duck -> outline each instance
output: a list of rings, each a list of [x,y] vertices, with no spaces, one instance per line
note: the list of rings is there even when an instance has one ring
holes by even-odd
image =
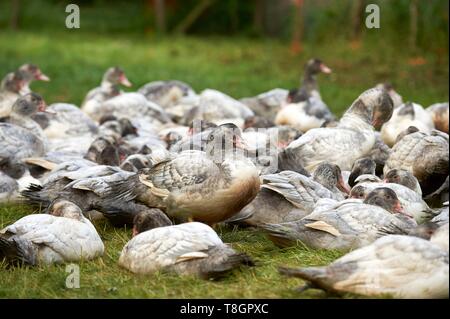
[[[53,103],[46,108],[46,112],[42,112],[38,113],[39,117],[39,123],[43,130],[45,135],[49,139],[63,139],[73,137],[75,136],[88,135],[92,136],[98,133],[98,125],[88,116],[75,105],[67,103]]]
[[[331,74],[332,70],[321,60],[317,58],[312,59],[308,60],[304,68],[304,75],[301,87],[290,91],[287,98],[289,103],[296,103],[304,101],[309,97],[314,97],[320,100],[322,100],[316,78],[317,75],[321,73],[326,74]]]
[[[384,176],[384,182],[387,183],[394,183],[402,185],[407,187],[412,190],[416,192],[417,194],[422,195],[422,191],[419,183],[416,177],[410,172],[406,170],[400,169],[390,169]]]
[[[150,274],[160,271],[174,272],[180,275],[193,276],[205,279],[218,279],[230,271],[242,265],[253,266],[253,262],[248,255],[238,252],[223,242],[212,228],[204,223],[190,222],[177,225],[154,228],[152,221],[144,214],[136,215],[133,231],[134,236],[124,247],[120,255],[118,265],[136,274]]]
[[[78,163],[66,162],[58,165],[52,170],[52,174],[46,177],[41,186],[36,185],[32,185],[20,193],[30,205],[37,206],[44,208],[48,207],[52,201],[59,199],[65,199],[69,200],[78,206],[86,216],[90,211],[95,210],[99,211],[115,227],[121,227],[125,225],[132,225],[134,216],[140,212],[148,210],[147,206],[136,202],[131,199],[120,201],[114,198],[115,193],[113,189],[116,184],[122,184],[126,182],[128,178],[135,174],[123,170],[115,166],[99,165],[87,166],[83,163]],[[165,214],[162,213],[158,220],[163,225],[171,224],[171,222]]]
[[[320,73],[330,74],[333,71],[328,67],[319,59],[311,59],[305,64],[304,78],[300,89],[296,89],[289,91],[286,104],[281,106],[275,117],[275,123],[278,125],[288,125],[296,128],[303,132],[305,132],[311,129],[320,127],[324,122],[336,119],[327,106],[322,100],[316,79],[316,75]]]
[[[167,215],[178,220],[190,220],[203,222],[211,225],[225,220],[236,214],[245,206],[253,200],[258,193],[260,182],[257,169],[250,159],[246,158],[244,153],[240,131],[229,127],[222,126],[219,131],[210,132],[205,151],[191,150],[183,151],[177,154],[173,154],[161,162],[130,177],[127,182],[121,184],[117,191],[116,200],[132,198],[148,206],[163,209]]]
[[[393,102],[394,108],[396,108],[402,105],[403,103],[403,99],[401,95],[397,92],[395,91],[394,87],[391,83],[387,82],[383,82],[385,83],[380,83],[375,86],[377,88],[386,90],[391,98]]]
[[[365,157],[360,159],[359,159],[354,162],[350,173],[348,179],[348,185],[351,187],[355,186],[356,182],[356,179],[360,176],[368,174],[369,175],[375,175],[376,171],[376,163],[369,157]]]
[[[399,141],[395,144],[387,161],[384,168],[384,174],[394,168],[406,170],[410,172],[418,179],[424,196],[432,193],[442,185],[449,174],[449,138],[448,134],[435,130],[428,134],[421,132],[416,132],[406,135]]]
[[[0,118],[5,117],[10,115],[12,106],[19,97],[23,86],[25,85],[25,81],[24,77],[21,72],[17,72],[8,73],[2,80],[0,84]]]
[[[360,95],[352,104],[343,116],[336,127],[319,128],[311,129],[296,140],[290,143],[288,147],[283,151],[287,157],[294,158],[296,163],[305,168],[308,172],[312,172],[321,162],[326,161],[336,164],[344,171],[350,171],[354,162],[370,153],[376,141],[374,126],[379,126],[385,122],[391,117],[393,109],[392,101],[386,91],[379,89],[369,89]]]
[[[265,175],[261,176],[262,182],[260,191],[254,200],[239,213],[226,222],[231,223],[238,223],[239,225],[256,226],[266,223],[278,223],[291,221],[303,218],[313,211],[317,201],[322,198],[329,198],[337,201],[344,200],[344,194],[349,194],[349,188],[343,181],[339,167],[335,165],[323,162],[310,177],[291,171],[285,171],[275,174]]]
[[[376,166],[376,175],[379,176],[383,175],[383,170],[386,162],[389,157],[391,152],[391,148],[382,140],[380,132],[376,131],[378,132],[375,132],[375,143],[371,151],[369,152],[368,157],[369,157],[375,162]]]
[[[99,118],[97,114],[98,110],[101,106],[102,103],[111,98],[119,95],[123,93],[118,86],[121,85],[128,87],[133,86],[127,78],[124,71],[118,66],[114,66],[107,69],[103,76],[102,81],[100,86],[93,89],[88,92],[81,106],[81,110],[91,117],[93,119],[98,121]]]
[[[102,117],[106,115],[112,115],[118,118],[127,118],[131,120],[141,120],[148,125],[150,123],[159,126],[171,122],[170,118],[161,106],[147,100],[144,95],[136,92],[129,92],[120,94],[105,101],[99,106],[94,114],[89,114],[91,118],[98,121]]]
[[[394,191],[399,199],[406,214],[408,214],[413,217],[419,224],[431,219],[436,213],[429,207],[420,194],[403,185],[392,182],[360,182],[353,187],[350,193],[350,197],[353,198],[364,199],[373,190],[380,187],[388,188]]]
[[[252,117],[255,115],[253,111],[244,104],[224,93],[213,89],[205,89],[199,94],[199,98],[197,104],[192,112],[191,119],[200,119],[209,121],[219,125],[226,123],[232,123],[242,129],[246,118]]]
[[[12,162],[18,162],[25,158],[32,157],[39,157],[45,155],[45,146],[43,141],[34,134],[28,130],[16,125],[8,123],[0,123],[0,161],[4,160],[8,160]]]
[[[430,240],[404,235],[389,235],[378,239],[370,245],[357,249],[339,258],[327,266],[308,267],[298,268],[280,267],[279,271],[282,275],[303,279],[307,284],[302,289],[315,288],[336,294],[351,293],[372,297],[382,297],[390,296],[396,298],[414,299],[437,298],[448,298],[449,294],[448,236],[448,229],[446,238],[447,249],[437,243],[436,239],[439,233]]]
[[[421,105],[411,102],[407,102],[394,109],[391,119],[388,122],[384,123],[381,129],[381,139],[391,148],[395,143],[398,135],[410,126],[414,126],[420,131],[429,134],[435,127],[431,116]]]
[[[248,106],[256,115],[269,120],[275,120],[276,114],[280,108],[286,104],[289,92],[287,89],[276,88],[260,94],[256,96],[252,97],[241,98],[239,101]]]
[[[35,135],[45,146],[48,142],[46,137],[42,129],[39,124],[34,121],[31,116],[37,113],[38,111],[43,112],[46,110],[46,104],[43,98],[39,95],[35,93],[29,93],[17,99],[15,103],[13,104],[10,115],[6,117],[0,118],[0,122],[12,124],[23,128]]]
[[[448,134],[449,132],[449,104],[450,103],[447,102],[443,103],[436,103],[429,106],[426,110],[431,116],[433,122],[436,129]]]
[[[15,263],[24,264],[32,266],[58,263],[79,262],[83,260],[92,260],[103,255],[104,249],[104,245],[100,237],[95,228],[89,220],[84,217],[80,208],[67,200],[55,200],[48,209],[48,214],[31,214],[20,219],[13,224],[6,227],[0,231],[0,259],[6,259],[7,263]]]
[[[10,202],[17,201],[20,197],[20,192],[28,188],[31,184],[37,185],[41,185],[40,181],[32,176],[29,169],[24,163],[20,162],[13,162],[6,160],[0,162],[0,172],[2,177],[3,193],[5,198],[9,199]]]
[[[164,108],[167,108],[171,106],[177,105],[180,99],[196,95],[196,94],[192,87],[186,83],[176,80],[168,80],[166,81],[155,81],[148,83],[144,85],[138,89],[138,93],[142,94],[150,101],[159,105]]]
[[[31,90],[29,87],[32,81],[36,80],[41,81],[49,82],[50,78],[42,72],[40,68],[37,65],[29,63],[26,63],[19,67],[17,71],[19,72],[23,75],[24,81],[23,86],[22,86],[20,91],[20,95],[25,95],[33,92]]]
[[[334,205],[322,206],[302,219],[290,222],[277,224],[266,224],[259,226],[267,232],[270,240],[280,247],[287,247],[295,245],[298,240],[309,248],[318,249],[334,249],[343,251],[358,248],[370,244],[383,234],[383,229],[388,227],[408,231],[417,225],[412,218],[404,214],[402,207],[394,191],[388,188],[382,187],[371,191],[364,201],[351,199],[338,202]]]

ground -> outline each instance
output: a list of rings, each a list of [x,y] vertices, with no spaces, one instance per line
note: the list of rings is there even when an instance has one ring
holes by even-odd
[[[113,65],[121,65],[136,89],[148,81],[160,79],[178,79],[191,84],[196,91],[206,88],[215,88],[237,98],[254,95],[276,87],[291,89],[298,85],[304,62],[311,57],[319,57],[334,70],[331,76],[321,76],[319,80],[323,99],[336,114],[340,115],[360,93],[382,81],[390,81],[406,101],[410,100],[427,106],[435,102],[448,101],[448,58],[446,54],[434,53],[411,54],[407,49],[394,47],[382,42],[367,41],[351,45],[343,40],[304,46],[304,51],[299,55],[292,54],[287,44],[272,40],[261,40],[214,38],[184,38],[156,39],[134,36],[100,36],[72,33],[46,35],[22,32],[17,34],[0,33],[0,44],[2,51],[0,58],[0,73],[5,74],[25,62],[37,63],[53,80],[49,83],[32,83],[33,90],[42,94],[48,103],[65,102],[80,104],[87,91],[97,85],[105,69]],[[65,285],[67,275],[65,266],[8,269],[0,264],[0,298],[75,298],[79,297],[118,298],[315,298],[331,297],[316,289],[298,294],[294,289],[301,284],[300,280],[283,278],[276,272],[279,265],[305,266],[327,264],[340,256],[339,252],[310,250],[300,245],[289,249],[278,249],[259,231],[219,228],[218,233],[225,242],[232,243],[237,250],[246,252],[256,260],[257,267],[237,270],[222,281],[212,282],[162,273],[149,276],[136,276],[117,266],[117,260],[123,246],[131,237],[131,230],[112,228],[106,224],[96,224],[107,249],[103,257],[95,261],[80,263],[80,289],[68,289]],[[0,229],[34,210],[25,205],[2,204],[0,208]]]

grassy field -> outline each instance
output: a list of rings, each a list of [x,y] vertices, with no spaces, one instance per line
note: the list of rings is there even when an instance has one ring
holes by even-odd
[[[33,83],[33,90],[42,94],[48,103],[59,102],[80,103],[88,90],[98,84],[105,69],[113,64],[123,67],[135,89],[149,81],[160,79],[178,79],[190,83],[194,89],[216,88],[234,97],[252,96],[275,87],[292,88],[298,85],[304,62],[311,57],[320,57],[335,71],[330,77],[320,77],[321,96],[335,113],[340,114],[364,90],[382,81],[390,81],[404,98],[427,106],[431,103],[448,100],[448,52],[418,52],[411,54],[399,44],[395,47],[379,41],[367,41],[354,45],[338,40],[318,45],[306,45],[300,55],[292,54],[286,44],[274,41],[215,38],[200,39],[194,38],[158,39],[133,36],[98,36],[67,32],[63,34],[0,33],[0,71],[3,75],[25,62],[37,63],[53,80],[49,83]],[[105,255],[97,261],[81,263],[81,289],[67,289],[65,266],[8,269],[0,264],[0,297],[37,298],[71,298],[84,297],[117,298],[122,297],[143,298],[317,298],[328,297],[324,292],[313,290],[298,294],[293,290],[302,282],[295,280],[287,280],[277,274],[277,265],[324,265],[341,256],[336,252],[314,251],[301,247],[280,250],[261,234],[253,230],[218,229],[219,234],[225,242],[231,242],[236,249],[247,252],[259,263],[255,268],[238,270],[221,282],[208,282],[161,273],[151,276],[136,276],[118,267],[116,263],[122,247],[131,237],[131,231],[114,229],[104,224],[96,224],[106,246]],[[32,211],[28,206],[19,205],[0,205],[0,229]]]

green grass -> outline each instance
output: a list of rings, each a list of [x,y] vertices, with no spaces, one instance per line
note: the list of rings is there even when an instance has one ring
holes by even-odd
[[[214,38],[179,38],[161,39],[133,36],[96,36],[67,31],[50,35],[29,33],[0,33],[0,73],[4,74],[25,62],[37,63],[53,80],[49,83],[32,83],[33,90],[42,94],[48,103],[59,102],[80,103],[88,90],[98,84],[105,69],[112,65],[121,65],[136,88],[149,81],[160,79],[178,79],[188,82],[198,91],[207,88],[215,88],[235,97],[252,96],[275,87],[290,88],[297,87],[305,60],[314,56],[322,58],[335,72],[329,77],[321,76],[320,81],[322,97],[338,115],[364,90],[382,81],[391,81],[405,100],[411,100],[426,106],[435,102],[448,100],[448,49],[444,52],[420,52],[412,55],[399,44],[395,47],[381,41],[366,41],[357,49],[351,49],[348,43],[340,40],[314,45],[305,45],[302,55],[293,55],[285,43],[259,40]],[[336,252],[314,251],[301,247],[279,250],[262,234],[253,230],[237,230],[222,228],[218,230],[225,242],[231,242],[237,250],[244,251],[258,261],[257,268],[237,270],[222,281],[212,282],[162,273],[149,276],[137,276],[117,267],[117,260],[123,246],[131,236],[130,230],[113,229],[105,224],[96,224],[107,250],[99,260],[81,263],[81,289],[65,289],[65,266],[8,269],[0,265],[0,297],[37,298],[72,298],[85,297],[114,298],[124,297],[165,298],[319,298],[328,297],[325,293],[313,290],[298,294],[293,289],[302,283],[294,279],[287,280],[279,275],[276,270],[278,265],[325,265],[341,255]],[[28,207],[19,205],[0,205],[0,229],[34,210]],[[411,59],[420,56],[425,60],[424,64],[411,63]]]

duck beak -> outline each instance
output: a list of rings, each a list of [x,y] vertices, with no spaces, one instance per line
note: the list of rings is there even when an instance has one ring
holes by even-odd
[[[41,102],[40,103],[38,107],[38,111],[41,112],[46,112],[46,110],[47,104],[43,101]]]
[[[398,200],[394,207],[394,212],[397,213],[404,215],[408,217],[412,218],[414,217],[409,214],[405,212],[403,207],[399,201]]]
[[[133,226],[132,233],[132,237],[136,237],[134,236],[138,235],[138,231],[135,226]]]
[[[38,73],[35,77],[36,80],[45,81],[47,82],[50,81],[50,78],[46,75],[42,73]]]
[[[349,186],[345,183],[342,177],[340,177],[338,182],[337,184],[337,188],[341,191],[349,195],[351,190],[350,190]]]
[[[321,63],[320,66],[320,71],[323,73],[328,74],[332,73],[332,69],[331,69],[323,63]]]
[[[373,127],[378,129],[379,128],[380,128],[382,124],[381,120],[377,117],[374,117],[372,120],[372,125]]]
[[[119,83],[127,87],[131,87],[132,85],[131,83],[123,73],[119,78]]]
[[[248,148],[248,143],[247,145],[246,141],[239,137],[237,137],[235,142],[235,146],[238,148],[245,150]]]

